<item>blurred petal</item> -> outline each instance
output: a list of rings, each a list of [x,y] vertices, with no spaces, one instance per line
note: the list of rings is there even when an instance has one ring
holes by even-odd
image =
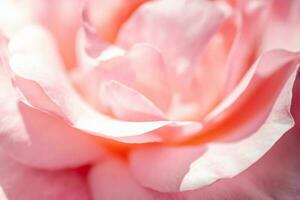
[[[42,0],[31,0],[15,1],[6,0],[0,2],[0,28],[6,35],[11,36],[18,30],[24,26],[29,25],[33,23],[42,25],[49,30],[54,37],[57,44],[65,65],[68,69],[76,67],[75,46],[75,40],[80,20],[80,4],[81,0],[68,1],[52,0],[54,1]]]
[[[294,92],[293,103],[291,108],[291,112],[295,121],[296,127],[300,130],[300,99],[300,71],[298,71],[297,79],[296,79],[294,87]]]
[[[204,149],[203,147],[163,147],[158,146],[154,147],[146,147],[134,150],[130,153],[129,160],[129,165],[134,177],[137,179],[140,184],[146,187],[159,191],[163,192],[178,191],[182,180],[185,174],[188,172],[190,164],[198,157],[203,153]]]
[[[69,69],[76,67],[75,42],[77,31],[78,31],[80,22],[81,0],[66,1],[54,0],[25,0],[26,4],[25,6],[35,8],[32,12],[34,14],[37,21],[49,30],[54,37],[60,53],[63,59],[64,65]]]
[[[14,161],[1,152],[0,157],[1,166],[0,167],[0,189],[2,186],[2,191],[6,197],[10,200],[51,200],[55,199],[74,200],[86,200],[90,199],[89,191],[86,183],[85,178],[81,173],[74,170],[58,171],[48,171],[38,170],[24,166]],[[39,157],[48,155],[46,154],[40,154]],[[0,198],[2,199],[0,193]]]
[[[265,56],[266,60],[262,59],[261,63],[264,68],[258,67],[256,73],[257,78],[262,79],[266,79],[270,76],[276,80],[267,80],[270,82],[277,83],[272,85],[272,90],[266,90],[267,94],[268,104],[263,104],[262,99],[259,100],[260,104],[257,105],[264,105],[264,112],[267,112],[268,117],[265,119],[266,113],[264,113],[261,117],[256,105],[255,122],[260,125],[253,130],[251,135],[242,139],[239,139],[233,142],[223,143],[225,142],[212,142],[207,145],[207,151],[200,157],[191,164],[189,172],[185,176],[181,185],[181,190],[190,190],[199,188],[205,186],[223,178],[229,178],[234,176],[246,169],[254,163],[268,151],[284,134],[286,132],[293,127],[294,122],[290,112],[292,97],[292,91],[297,71],[296,69],[299,62],[299,54],[294,54],[281,51],[274,51]],[[271,64],[276,62],[275,57],[278,61],[283,58],[274,69]],[[243,132],[245,127],[240,127],[237,132]],[[251,123],[246,123],[247,127],[251,126]],[[244,106],[242,112],[246,112],[245,107]],[[276,92],[278,95],[273,96]],[[240,114],[239,119],[243,116]],[[250,91],[249,87],[246,91]],[[262,94],[258,97],[262,98]],[[275,101],[274,106],[272,101]],[[269,113],[269,109],[272,111]],[[251,108],[248,104],[247,106]]]
[[[260,50],[263,52],[272,49],[276,48],[285,49],[291,51],[300,51],[300,37],[299,39],[300,31],[300,2],[297,0],[292,0],[288,1],[282,0],[273,0],[269,7],[269,11],[268,20],[264,33],[264,37],[262,41],[262,45]]]
[[[144,188],[136,182],[133,178],[124,161],[113,158],[107,158],[107,159],[95,166],[91,171],[89,175],[89,182],[92,194],[93,199],[98,200],[108,199],[111,200],[127,199],[134,200],[154,200],[158,199],[167,200],[168,198],[164,197],[164,195],[154,191]]]
[[[0,31],[7,36],[11,36],[12,35],[17,31],[22,28],[26,25],[37,21],[34,15],[33,11],[34,7],[28,6],[26,6],[26,2],[22,1],[10,1],[4,0],[6,1],[0,1]]]

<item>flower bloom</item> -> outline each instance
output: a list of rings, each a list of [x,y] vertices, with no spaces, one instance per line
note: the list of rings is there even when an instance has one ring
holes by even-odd
[[[0,199],[25,200],[64,199],[131,200],[181,199],[185,200],[212,199],[298,199],[300,194],[300,141],[299,128],[300,80],[297,76],[300,59],[300,1],[296,0],[135,0],[79,0],[67,1],[27,0],[15,1],[1,0],[0,8]]]

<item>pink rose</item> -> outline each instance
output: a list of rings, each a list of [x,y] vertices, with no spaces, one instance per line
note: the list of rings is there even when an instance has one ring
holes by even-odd
[[[0,8],[0,199],[19,200],[83,200],[87,199],[104,200],[178,200],[269,199],[292,200],[300,198],[300,108],[300,79],[297,73],[300,62],[300,0],[227,0],[152,0],[92,0],[88,1],[36,0],[9,1],[1,0]]]

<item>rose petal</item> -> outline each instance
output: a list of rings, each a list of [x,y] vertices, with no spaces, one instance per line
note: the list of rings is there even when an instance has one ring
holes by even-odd
[[[146,187],[159,191],[163,192],[178,191],[182,180],[184,176],[187,172],[191,163],[198,157],[202,154],[204,150],[203,147],[163,147],[158,146],[154,147],[147,147],[134,150],[130,154],[129,158],[130,168],[134,176],[140,184]]]
[[[270,58],[279,60],[281,59],[290,61],[286,63],[281,61],[277,67],[278,68],[265,67],[262,69],[256,71],[261,80],[269,76],[274,77],[278,84],[277,87],[282,88],[279,95],[276,99],[275,103],[270,113],[267,118],[261,126],[249,136],[234,142],[222,143],[212,142],[207,145],[207,151],[200,157],[191,164],[189,172],[185,176],[181,184],[181,191],[196,189],[212,183],[219,179],[232,177],[244,170],[254,163],[268,151],[280,137],[294,125],[293,119],[289,112],[292,98],[292,89],[296,75],[296,64],[299,63],[299,54],[293,54],[281,51],[274,51],[276,56],[271,56],[272,52],[269,54]],[[272,90],[268,92],[268,99],[275,99],[271,96],[275,93],[273,84]],[[271,63],[273,63],[264,61],[264,67]],[[282,76],[280,81],[280,77],[276,76],[276,72]],[[244,131],[240,127],[239,132]],[[284,67],[284,71],[279,69]]]
[[[108,0],[93,0],[88,2],[89,14],[92,22],[95,26],[99,35],[103,38],[108,41],[113,41],[117,34],[119,29],[129,16],[133,13],[136,8],[148,0],[116,0],[112,1]]]
[[[211,107],[214,102],[215,95],[211,95],[212,86],[206,90],[202,90],[207,84],[204,86],[203,81],[200,86],[191,83],[194,77],[194,68],[199,65],[200,56],[212,37],[218,30],[221,25],[226,19],[230,12],[230,8],[223,2],[200,1],[196,0],[188,1],[176,1],[166,0],[164,1],[153,1],[142,5],[122,27],[118,36],[117,43],[126,49],[138,43],[146,43],[154,47],[160,51],[165,61],[167,69],[167,73],[170,89],[174,94],[169,112],[169,116],[173,119],[180,120],[199,120]],[[209,94],[208,96],[198,95],[196,100],[194,93]],[[197,74],[204,72],[206,77],[211,77],[205,69]],[[197,91],[192,94],[188,91]],[[191,90],[186,90],[186,88],[191,88]]]
[[[118,82],[114,81],[109,81],[104,84],[101,93],[102,98],[103,102],[110,107],[115,115],[120,119],[128,121],[152,121],[165,120],[166,118],[162,112],[148,99],[144,96],[136,91]]]
[[[226,98],[205,118],[207,130],[207,134],[203,133],[201,137],[204,139],[204,135],[208,136],[211,139],[216,136],[223,136],[227,137],[226,140],[239,139],[248,135],[257,130],[267,117],[285,82],[291,74],[297,67],[297,63],[299,62],[299,54],[279,50],[275,50],[263,54],[253,65],[239,84],[231,94]]]
[[[76,71],[75,81],[80,91],[82,91],[83,95],[87,96],[94,105],[101,107],[102,102],[98,95],[95,91],[99,91],[102,84],[109,80],[115,80],[127,86],[132,88],[151,100],[156,105],[163,111],[166,112],[169,106],[171,98],[170,88],[168,86],[168,82],[164,64],[160,54],[153,48],[147,45],[136,45],[127,52],[123,56],[119,56],[99,62],[96,66],[89,70],[84,71],[80,70]],[[109,48],[100,55],[101,58],[106,52],[108,53],[113,48]]]
[[[8,199],[5,193],[1,187],[0,188],[0,199],[3,200],[8,200]]]
[[[75,170],[57,171],[52,172],[48,171],[38,170],[24,166],[14,161],[1,152],[0,157],[1,166],[0,167],[0,187],[5,196],[10,200],[42,200],[54,199],[77,200],[86,200],[90,199],[88,188],[83,175]],[[45,156],[48,154],[40,154],[41,156]],[[0,198],[4,200],[0,193]]]
[[[237,17],[238,21],[237,28],[237,33],[230,51],[226,64],[225,68],[227,69],[227,79],[223,95],[230,93],[240,81],[251,66],[254,60],[254,55],[258,49],[260,38],[262,34],[265,23],[265,17],[267,9],[266,10],[267,5],[266,1],[250,1],[247,3],[243,3],[247,1],[242,1],[240,8],[236,8],[238,9]]]
[[[295,0],[291,0],[287,2],[283,0],[275,0],[271,2],[269,9],[268,21],[266,25],[260,51],[264,52],[274,48],[278,48],[285,49],[291,51],[300,51],[300,41],[299,37],[300,33],[300,29],[299,25],[300,21],[300,5],[299,1]]]
[[[0,143],[3,150],[20,162],[40,167],[51,168],[72,167],[86,164],[98,159],[102,156],[103,151],[96,139],[90,136],[83,134],[77,130],[73,129],[65,124],[63,120],[30,108],[22,103],[19,103],[18,95],[12,85],[8,71],[8,66],[5,50],[5,42],[0,40],[0,88],[1,92],[0,97],[1,106],[0,111]],[[39,155],[48,155],[42,157]]]
[[[12,35],[21,28],[25,27],[24,26],[24,25],[36,22],[35,15],[34,17],[33,11],[34,7],[28,6],[26,6],[26,2],[22,1],[1,1],[0,4],[0,28],[1,32],[7,36],[11,36]]]
[[[296,199],[299,197],[300,173],[300,164],[299,155],[300,151],[299,147],[300,135],[296,129],[292,129],[281,138],[264,157],[248,169],[235,177],[221,180],[207,187],[196,190],[183,193],[181,197],[186,200],[202,199],[214,199],[218,200],[225,199],[235,200],[246,199]]]
[[[299,131],[300,129],[300,108],[299,110],[300,102],[300,73],[298,70],[298,74],[295,83],[294,88],[294,92],[293,103],[291,108],[291,112],[295,121],[295,124]]]
[[[224,4],[215,3],[207,1],[200,1],[196,0],[188,1],[176,1],[166,0],[164,1],[153,1],[142,5],[132,16],[121,29],[117,41],[123,47],[128,48],[137,43],[148,43],[161,51],[168,66],[173,68],[178,68],[179,71],[183,71],[198,59],[199,54],[209,40],[209,39],[218,28],[223,21],[226,14],[224,8]]]
[[[36,108],[59,116],[65,119],[71,126],[94,135],[121,141],[125,141],[129,139],[132,143],[136,137],[136,141],[141,141],[137,136],[168,126],[189,126],[192,124],[200,125],[197,123],[185,123],[169,121],[141,122],[126,122],[112,119],[97,112],[84,102],[74,90],[68,81],[57,58],[55,50],[50,36],[39,27],[33,26],[20,31],[12,40],[10,44],[10,48],[12,55],[10,62],[13,71],[15,75],[15,84],[25,97],[27,102],[32,106]],[[159,136],[153,135],[143,142],[161,141]],[[44,101],[35,101],[37,93],[42,97],[47,97],[52,102]],[[31,91],[36,91],[35,95],[30,95],[24,86]],[[194,129],[190,134],[196,133]],[[43,66],[42,70],[39,66]]]
[[[92,194],[93,199],[98,200],[106,199],[113,200],[125,199],[136,200],[144,199],[147,200],[164,199],[168,199],[164,195],[148,189],[144,188],[135,181],[129,171],[127,166],[125,162],[121,160],[113,158],[107,158],[107,159],[95,166],[91,171],[89,175],[89,182]]]

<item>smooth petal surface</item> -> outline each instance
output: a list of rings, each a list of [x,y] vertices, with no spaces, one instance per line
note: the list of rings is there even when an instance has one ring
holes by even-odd
[[[178,191],[182,180],[184,176],[188,171],[191,163],[204,152],[204,147],[166,147],[156,146],[154,147],[147,147],[134,150],[130,153],[129,160],[129,165],[133,175],[138,181],[138,183],[146,187],[162,192]]]
[[[57,171],[48,171],[38,170],[24,166],[14,161],[2,152],[1,151],[0,158],[1,163],[0,170],[0,188],[2,188],[2,191],[0,191],[0,198],[5,195],[9,200],[51,200],[55,199],[76,200],[89,200],[90,196],[86,182],[84,176],[79,172],[73,170]]]
[[[33,11],[34,7],[28,6],[26,6],[26,2],[22,1],[1,1],[0,4],[0,29],[3,35],[10,36],[12,35],[17,31],[22,28],[26,25],[37,21],[34,16]]]
[[[255,60],[255,56],[256,52],[259,47],[259,42],[262,35],[263,30],[266,20],[266,15],[268,3],[267,1],[241,1],[239,8],[237,8],[236,14],[237,32],[230,50],[228,58],[225,63],[225,67],[227,71],[226,81],[223,93],[223,96],[225,96],[231,92],[235,87],[242,79],[245,74],[249,69],[251,65]]]
[[[269,11],[267,20],[268,20],[265,28],[262,42],[260,50],[262,52],[277,48],[285,49],[291,51],[300,51],[300,41],[299,37],[300,33],[300,29],[299,25],[300,21],[300,2],[296,0],[285,1],[283,0],[274,0],[269,6]]]
[[[168,199],[164,195],[154,191],[144,188],[134,180],[124,161],[116,158],[107,158],[107,159],[95,166],[91,171],[89,175],[89,182],[92,194],[93,199],[98,200],[105,200],[103,199],[112,200],[126,199],[135,200],[145,200]]]
[[[61,57],[63,62],[66,69],[72,69],[78,66],[77,65],[75,50],[75,45],[76,35],[79,28],[80,22],[81,0],[68,1],[52,0],[24,0],[24,8],[28,7],[33,8],[31,12],[37,22],[48,30],[53,35]]]
[[[163,1],[155,1],[143,4],[122,27],[118,36],[117,43],[123,48],[127,49],[138,43],[146,43],[157,49],[162,55],[166,65],[170,90],[174,93],[168,114],[172,119],[181,120],[200,120],[203,116],[215,103],[216,94],[213,87],[214,83],[209,88],[205,82],[205,77],[212,77],[219,73],[219,70],[205,70],[204,65],[197,75],[201,74],[197,81],[201,85],[192,83],[196,75],[195,69],[198,67],[201,54],[205,49],[211,40],[210,40],[231,13],[230,8],[226,3],[218,2],[191,0],[193,1],[180,0],[175,2],[171,0],[165,0]],[[209,81],[214,82],[214,77]],[[195,95],[197,93],[197,99],[195,100]],[[186,89],[191,87],[191,91]]]
[[[267,117],[279,94],[285,82],[291,74],[295,71],[298,66],[299,60],[299,53],[294,53],[278,50],[274,50],[264,54],[254,63],[241,82],[236,86],[235,90],[209,113],[204,120],[204,123],[207,129],[207,133],[203,132],[202,139],[205,139],[204,135],[211,139],[217,136],[223,140],[238,140],[252,133],[258,129]]]
[[[34,166],[50,168],[73,167],[89,163],[98,159],[102,156],[103,152],[102,148],[95,138],[82,133],[70,127],[61,119],[28,107],[24,104],[19,102],[19,94],[15,92],[15,88],[13,88],[8,67],[5,40],[1,37],[0,46],[0,50],[1,54],[0,59],[0,88],[1,92],[0,97],[0,101],[1,105],[0,110],[0,142],[1,146],[5,152],[20,162]],[[47,155],[41,157],[40,155]]]
[[[68,79],[64,73],[55,53],[55,47],[51,41],[51,37],[42,29],[33,25],[19,32],[10,43],[10,48],[12,55],[10,62],[13,71],[15,75],[15,83],[18,88],[26,98],[27,103],[36,108],[59,116],[65,119],[71,126],[94,135],[125,142],[129,139],[132,143],[135,139],[127,137],[137,136],[168,126],[189,126],[194,123],[185,122],[185,123],[169,121],[141,122],[128,122],[112,119],[95,111],[85,102],[81,98],[74,90],[67,80]],[[144,140],[135,137],[138,142],[150,142],[161,141],[161,137],[153,133],[150,137],[143,136]],[[45,101],[36,101],[37,96],[43,98]],[[194,130],[188,134],[194,134],[198,130]],[[200,125],[196,123],[196,127]],[[38,39],[41,42],[37,43]]]
[[[99,99],[99,95],[96,91],[100,91],[102,83],[113,79],[137,91],[149,99],[164,112],[168,110],[171,99],[171,94],[167,78],[166,68],[159,52],[150,46],[142,44],[134,46],[122,55],[113,55],[119,51],[116,47],[110,47],[103,51],[102,53],[97,59],[95,66],[90,69],[84,70],[79,70],[75,72],[75,82],[80,91],[92,102],[92,104],[101,107],[103,99]],[[106,56],[110,55],[114,56],[111,58]],[[105,61],[102,59],[106,57]]]
[[[199,54],[209,40],[209,39],[223,21],[226,14],[226,9],[224,8],[224,4],[220,5],[219,4],[206,1],[196,1],[198,0],[186,1],[181,0],[176,2],[169,0],[163,1],[155,1],[143,4],[133,15],[121,29],[117,40],[120,45],[125,48],[128,48],[137,43],[146,43],[150,44],[159,50],[164,57],[168,66],[173,68],[173,71],[176,67],[179,71],[184,71],[192,64],[197,61]]]
[[[149,0],[112,0],[114,1],[108,0],[91,0],[88,4],[90,18],[100,36],[107,41],[114,41],[118,33],[119,29],[122,25],[130,16],[140,5]]]
[[[148,99],[144,96],[136,91],[118,82],[114,81],[110,81],[103,84],[101,92],[102,102],[112,109],[113,114],[118,118],[127,121],[152,121],[165,120],[166,118],[162,112]]]
[[[297,54],[292,55],[292,61],[290,65],[278,65],[283,67],[288,76],[283,77],[284,81],[280,83],[279,79],[277,78],[277,83],[284,85],[279,95],[276,99],[275,103],[270,113],[267,118],[260,127],[249,136],[233,142],[223,143],[212,142],[207,145],[207,151],[198,159],[191,164],[189,172],[185,176],[181,185],[181,190],[192,190],[212,183],[219,179],[232,177],[244,170],[254,163],[261,157],[280,139],[283,134],[293,127],[294,123],[292,116],[290,114],[290,109],[292,98],[292,90],[296,76],[297,68],[296,66],[299,62],[299,58],[297,58]],[[266,67],[257,71],[260,78],[265,78],[273,72],[282,73],[278,68],[266,68]],[[271,93],[269,90],[269,99],[271,94],[275,92],[274,87]],[[291,57],[288,53],[285,59]],[[264,62],[265,66],[267,66],[268,62]],[[244,131],[240,127],[239,132]],[[281,52],[281,56],[284,56],[283,52]]]
[[[300,180],[300,166],[299,153],[300,132],[295,129],[292,129],[281,138],[271,149],[265,156],[248,169],[234,177],[220,180],[209,186],[192,191],[182,193],[177,196],[185,200],[195,200],[199,199],[212,200],[219,200],[228,199],[232,200],[249,199],[262,199],[271,200],[275,199],[286,200],[293,200],[299,198]]]

